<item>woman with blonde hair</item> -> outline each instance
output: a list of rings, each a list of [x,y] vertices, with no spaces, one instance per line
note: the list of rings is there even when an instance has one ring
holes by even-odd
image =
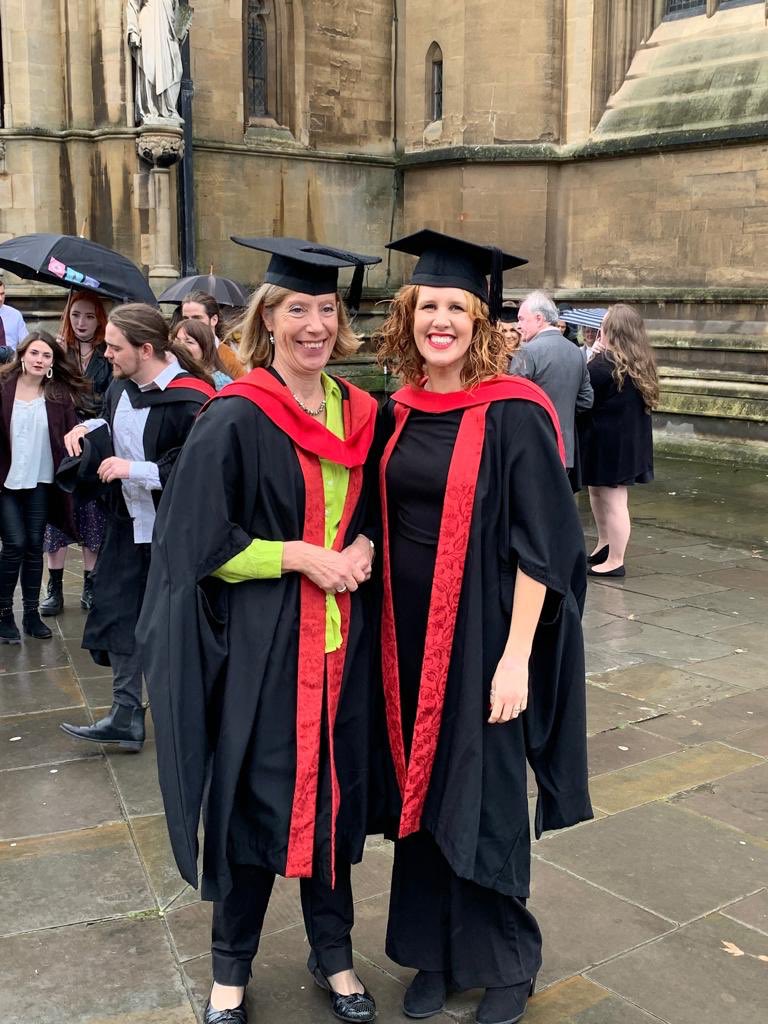
[[[213,984],[204,1017],[206,1024],[245,1024],[246,992],[275,875],[298,877],[310,951],[309,968],[316,983],[328,991],[333,1012],[340,1019],[361,1024],[375,1017],[375,1003],[354,971],[350,935],[354,916],[349,866],[362,858],[367,822],[370,695],[370,626],[365,584],[371,574],[372,543],[362,532],[368,518],[362,471],[374,434],[376,403],[370,395],[325,371],[329,359],[347,356],[361,344],[351,330],[337,288],[338,268],[381,261],[296,239],[244,239],[241,243],[272,254],[263,284],[253,297],[243,327],[243,344],[252,372],[227,387],[203,412],[181,454],[158,517],[147,597],[140,624],[156,734],[160,779],[173,849],[182,875],[196,885],[198,820],[206,790],[202,897],[213,902],[212,954]]]
[[[594,551],[589,557],[591,576],[625,577],[624,557],[631,531],[627,488],[653,481],[653,444],[651,411],[659,404],[659,386],[653,351],[642,319],[635,309],[627,305],[618,304],[611,307],[603,320],[600,348],[588,364],[595,404],[580,424],[581,461],[583,482],[588,485],[591,508],[598,532]]]
[[[396,785],[392,836],[396,839],[386,949],[393,961],[417,970],[402,1005],[407,1016],[423,1019],[441,1011],[450,990],[486,988],[476,1019],[481,1024],[500,1024],[522,1018],[541,960],[541,934],[525,903],[529,894],[530,852],[526,756],[540,786],[535,833],[591,818],[586,779],[585,686],[580,607],[585,587],[583,539],[564,465],[564,450],[554,407],[541,389],[530,381],[506,376],[507,345],[498,328],[502,270],[527,262],[493,249],[425,230],[390,247],[420,257],[409,284],[399,292],[377,337],[380,358],[405,381],[382,412],[380,484],[382,503],[384,604],[381,647],[386,717]]]

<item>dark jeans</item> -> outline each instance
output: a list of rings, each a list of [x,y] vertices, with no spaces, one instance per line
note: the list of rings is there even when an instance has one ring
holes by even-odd
[[[213,976],[215,981],[223,985],[242,986],[247,985],[251,972],[251,963],[258,950],[262,927],[275,875],[262,867],[232,865],[233,887],[224,901],[214,903],[212,932]],[[349,865],[336,858],[336,885],[333,889],[316,879],[301,879],[300,884],[302,910],[311,952],[308,966],[312,969],[316,966],[327,976],[352,968],[352,950],[350,936],[354,915]]]
[[[24,611],[32,610],[38,607],[43,568],[43,542],[47,516],[50,484],[40,484],[32,489],[0,491],[0,537],[2,541],[2,550],[0,554],[0,609],[12,609],[14,592],[20,575]]]

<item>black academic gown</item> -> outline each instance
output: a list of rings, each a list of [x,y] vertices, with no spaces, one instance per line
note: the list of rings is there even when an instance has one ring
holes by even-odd
[[[451,653],[434,762],[417,781],[426,794],[417,827],[429,831],[455,874],[505,894],[523,898],[529,896],[530,844],[526,778],[526,758],[537,779],[536,834],[592,818],[587,783],[584,659],[581,620],[586,584],[583,538],[566,472],[557,451],[555,427],[545,407],[521,398],[491,402],[486,413],[473,505],[443,510],[442,493],[434,510],[434,534],[438,533],[444,514],[452,528],[467,516],[471,517],[454,631],[440,642]],[[425,751],[411,745],[418,697],[434,689],[434,674],[419,682],[435,553],[425,526],[430,512],[423,507],[415,516],[400,503],[405,491],[391,475],[398,473],[398,445],[408,454],[408,473],[418,473],[419,458],[423,458],[421,495],[412,499],[421,505],[429,476],[447,471],[448,451],[441,471],[440,445],[454,449],[457,427],[472,410],[410,413],[385,472],[395,630],[405,649],[399,649],[401,717],[408,770],[419,772]],[[545,604],[533,643],[528,710],[508,724],[488,724],[491,680],[508,638],[517,568],[547,586]],[[455,592],[440,579],[438,599],[428,620],[439,630]],[[383,410],[381,432],[386,437],[395,429],[393,401]],[[442,429],[424,429],[425,416],[443,419]],[[407,834],[402,818],[391,834]],[[388,716],[391,733],[393,704],[389,693]],[[422,622],[420,638],[412,636],[418,620]]]
[[[149,562],[149,545],[135,545],[133,534],[133,523],[128,515],[120,482],[115,480],[107,489],[104,496],[107,512],[105,533],[93,574],[94,604],[86,621],[82,646],[89,650],[97,664],[109,664],[108,653],[131,655],[135,646],[135,630],[143,598]],[[174,379],[180,383],[166,389],[141,392],[133,381],[113,380],[105,395],[103,415],[112,431],[117,406],[123,393],[127,391],[133,408],[150,408],[143,436],[144,460],[157,463],[161,484],[164,488],[196,416],[208,396],[199,389],[201,382],[185,373]],[[157,509],[163,489],[152,492],[154,504]],[[188,379],[193,383],[190,387],[182,386],[181,382]]]
[[[295,794],[299,746],[306,752],[310,729],[297,731],[297,683],[301,631],[301,574],[229,584],[209,575],[258,538],[287,541],[302,539],[305,523],[305,481],[293,441],[253,402],[236,394],[240,381],[227,387],[200,417],[180,457],[158,515],[148,587],[138,631],[155,724],[159,775],[172,847],[181,875],[197,886],[198,824],[207,780],[202,898],[221,901],[232,887],[230,865],[258,865],[278,874],[301,874],[332,881],[327,678],[313,681],[326,689],[320,734],[318,794]],[[349,632],[332,744],[341,799],[335,830],[334,855],[353,863],[362,858],[366,826],[371,675],[366,586],[343,597],[349,600]],[[294,797],[305,808],[308,799],[313,862],[309,870],[294,871],[288,864]],[[359,535],[367,514],[363,496],[354,506],[342,547]],[[318,640],[324,650],[324,612]],[[371,436],[375,408],[370,408]],[[349,391],[340,381],[347,404]]]

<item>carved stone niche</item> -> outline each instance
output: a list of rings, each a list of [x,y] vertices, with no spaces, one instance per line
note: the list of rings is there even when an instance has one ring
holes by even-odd
[[[182,131],[171,127],[160,129],[153,126],[140,132],[136,142],[139,157],[156,168],[163,169],[171,167],[180,160],[184,152],[184,145]]]

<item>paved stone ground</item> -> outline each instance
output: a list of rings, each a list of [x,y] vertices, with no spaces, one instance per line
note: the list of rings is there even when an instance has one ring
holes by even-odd
[[[634,494],[635,525],[626,581],[591,583],[586,616],[592,792],[597,820],[535,843],[533,907],[545,934],[545,963],[526,1020],[533,1024],[639,1024],[643,1022],[755,1024],[766,1021],[768,1002],[768,558],[765,472],[662,461],[656,483]],[[151,739],[141,756],[109,753],[72,741],[57,729],[59,721],[89,722],[110,702],[110,681],[78,647],[84,617],[77,606],[78,564],[74,558],[67,579],[67,608],[53,640],[0,648],[0,1014],[4,1024],[194,1024],[209,987],[209,909],[177,878],[167,843]],[[302,967],[307,953],[295,884],[280,881],[271,904],[248,1000],[253,1022],[331,1021],[325,995],[314,988]],[[377,997],[382,1024],[403,1020],[399,1009],[408,973],[386,960],[383,943],[391,853],[388,844],[373,842],[355,877],[357,920],[354,938],[359,970]],[[478,993],[453,998],[438,1024],[471,1018]]]

